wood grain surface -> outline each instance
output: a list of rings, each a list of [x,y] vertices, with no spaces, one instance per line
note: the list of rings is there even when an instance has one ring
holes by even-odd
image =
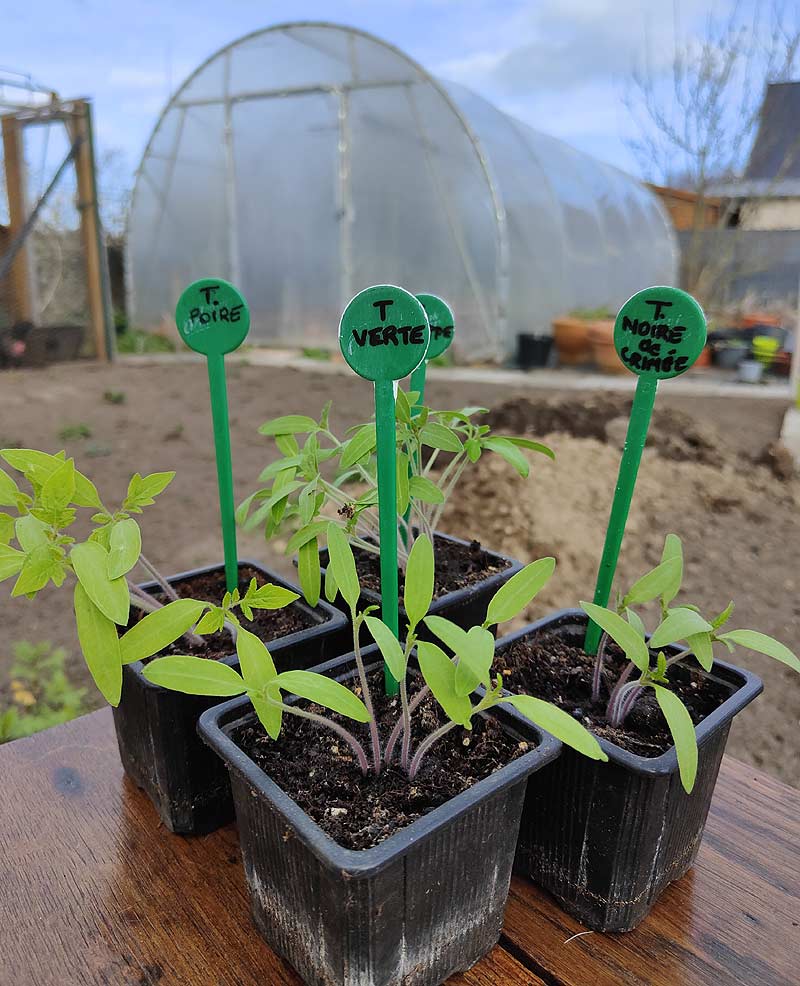
[[[173,836],[161,826],[151,803],[122,775],[110,713],[107,709],[0,749],[0,985],[14,986],[300,986],[292,969],[272,953],[251,926],[235,827],[196,839]],[[451,980],[450,986],[778,986],[800,984],[800,794],[734,761],[725,762],[697,867],[669,889],[645,924],[629,935],[578,934],[585,929],[564,915],[548,897],[524,881],[514,880],[502,943],[472,970]]]

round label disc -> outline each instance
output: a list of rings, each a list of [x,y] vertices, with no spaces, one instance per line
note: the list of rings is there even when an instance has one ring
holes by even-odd
[[[182,293],[176,307],[176,323],[180,336],[190,348],[205,355],[226,354],[239,347],[247,335],[250,324],[249,308],[242,294],[231,284],[219,278],[204,278],[191,283]]]
[[[638,292],[625,302],[616,318],[614,333],[614,346],[624,365],[635,374],[653,379],[666,379],[680,375],[690,368],[698,358],[706,342],[706,322],[704,314],[697,301],[684,291],[672,287],[656,286]]]
[[[454,319],[453,312],[444,300],[435,295],[422,293],[415,296],[423,304],[430,326],[430,344],[425,357],[430,360],[442,355],[453,342],[454,334]]]
[[[355,372],[369,380],[399,380],[412,372],[426,355],[430,339],[430,329],[424,306],[414,296],[400,287],[389,285],[378,285],[363,290],[350,301],[341,318],[339,329],[340,347],[346,361]]]

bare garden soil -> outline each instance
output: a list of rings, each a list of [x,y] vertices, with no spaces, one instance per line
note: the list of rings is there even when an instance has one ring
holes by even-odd
[[[730,626],[759,628],[800,651],[800,480],[789,475],[785,457],[768,448],[776,441],[786,405],[774,399],[672,396],[667,381],[659,391],[650,446],[645,451],[620,563],[620,582],[628,584],[659,560],[665,532],[673,531],[683,538],[687,558],[684,600],[716,613],[733,597],[738,605]],[[119,365],[69,364],[4,373],[0,393],[0,444],[68,451],[96,484],[109,507],[121,502],[131,473],[177,469],[174,484],[141,517],[145,553],[167,574],[222,561],[206,370],[202,364]],[[492,408],[495,427],[547,440],[556,451],[556,462],[531,453],[531,477],[524,481],[497,455],[486,455],[463,479],[441,529],[524,561],[550,554],[558,559],[557,573],[526,614],[530,620],[591,597],[619,461],[628,398],[593,392],[526,392],[516,397],[507,386],[466,384],[437,379],[429,382],[428,401],[435,407],[480,405]],[[354,379],[289,369],[231,364],[228,371],[235,489],[238,501],[255,488],[260,470],[277,456],[274,443],[256,433],[261,422],[284,413],[318,414],[326,400],[334,400],[331,424],[338,433],[371,415],[370,386]],[[765,694],[734,721],[728,751],[800,787],[800,684],[796,675],[771,660],[739,650],[733,659],[765,678]],[[97,706],[101,701],[81,663],[71,611],[71,591],[47,589],[36,602],[9,599],[12,581],[0,584],[0,609],[5,643],[0,652],[0,708],[10,701],[8,674],[14,640],[47,641],[68,648],[73,678],[86,685]],[[279,542],[265,544],[259,532],[239,533],[240,553],[294,580],[293,566]]]

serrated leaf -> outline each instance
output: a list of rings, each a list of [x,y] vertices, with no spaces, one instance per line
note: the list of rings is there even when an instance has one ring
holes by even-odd
[[[260,434],[269,436],[303,434],[316,432],[319,428],[318,424],[313,418],[303,415],[286,415],[271,420],[260,426],[258,430]]]
[[[103,546],[94,541],[87,541],[73,546],[70,555],[70,560],[78,580],[92,601],[106,617],[121,626],[127,626],[129,617],[130,594],[124,577],[110,579],[108,575],[108,564],[109,554]]]
[[[649,670],[649,655],[648,646],[643,637],[625,620],[615,612],[595,604],[581,601],[580,606],[598,626],[607,633],[621,647],[627,658],[642,672]]]
[[[337,585],[342,596],[352,611],[356,609],[360,596],[360,589],[355,562],[352,550],[346,535],[335,523],[329,523],[327,531],[329,564],[332,568]]]
[[[454,430],[436,422],[430,421],[421,429],[419,437],[422,444],[447,452],[460,453],[463,449],[463,445],[459,436]]]
[[[635,582],[623,599],[621,604],[625,607],[645,604],[659,597],[671,599],[676,595],[680,587],[682,575],[682,558],[673,556],[668,558]]]
[[[656,649],[681,640],[685,640],[689,635],[712,631],[711,625],[696,612],[689,609],[680,607],[673,609],[656,629],[650,639],[650,647]]]
[[[126,575],[134,566],[137,562],[141,553],[141,533],[138,523],[132,518],[124,518],[115,523],[111,529],[109,541],[108,568],[107,573],[109,578],[113,580]]]
[[[160,609],[146,615],[140,620],[120,638],[121,662],[125,665],[153,656],[177,640],[197,623],[208,604],[195,599],[178,599],[167,604]]]
[[[78,638],[86,664],[98,688],[110,705],[117,706],[120,702],[122,683],[122,665],[120,644],[115,624],[110,620],[97,608],[80,583],[76,583],[73,598]]]
[[[713,650],[710,632],[701,632],[687,636],[686,640],[689,647],[701,666],[710,673],[713,665]]]
[[[444,494],[435,483],[426,477],[416,476],[412,476],[409,480],[409,494],[411,498],[423,502],[435,504],[440,504],[444,502]]]
[[[321,588],[321,570],[317,540],[315,538],[300,546],[298,553],[298,575],[303,594],[308,604],[313,607],[317,605],[319,601]]]
[[[526,695],[521,695],[502,699],[503,703],[511,704],[524,716],[536,725],[580,753],[594,760],[607,761],[608,759],[597,740],[584,726],[569,714],[551,703]]]
[[[526,478],[529,474],[530,466],[527,459],[517,446],[507,439],[495,437],[490,437],[482,440],[482,445],[484,449],[488,449],[497,453],[509,463],[518,473],[522,478]]]
[[[794,670],[800,673],[800,661],[794,653],[787,647],[773,638],[758,631],[746,629],[728,631],[718,637],[727,643],[737,644],[770,657],[788,666]]]
[[[275,680],[282,690],[288,691],[319,705],[359,722],[369,722],[370,716],[365,705],[349,688],[323,675],[303,670],[293,670],[280,673]]]
[[[658,703],[672,736],[678,760],[679,770],[682,784],[687,793],[691,793],[696,779],[698,756],[695,728],[690,715],[683,703],[674,693],[659,685],[651,684],[655,691]]]
[[[406,658],[402,647],[390,628],[377,617],[367,616],[365,620],[368,629],[380,650],[384,661],[393,677],[397,682],[402,681],[406,673]]]
[[[261,692],[277,677],[277,671],[270,653],[265,644],[254,634],[240,626],[237,632],[236,649],[240,664],[241,673],[248,689],[252,689]]]
[[[218,697],[231,697],[242,694],[245,690],[245,682],[236,671],[227,665],[217,661],[191,656],[178,655],[159,658],[144,666],[142,673],[145,678],[152,683],[171,690],[187,694]]]
[[[488,605],[485,623],[491,625],[513,619],[527,606],[550,579],[555,569],[556,563],[555,558],[547,557],[530,563],[512,577],[495,593]]]
[[[226,615],[225,610],[218,606],[211,606],[198,622],[194,632],[199,635],[207,635],[221,631],[224,627]]]
[[[455,686],[456,668],[441,648],[435,644],[425,641],[420,641],[417,646],[418,659],[422,674],[434,697],[450,720],[471,729],[472,704],[469,698],[458,693]]]
[[[62,585],[66,575],[64,564],[64,555],[63,550],[52,544],[47,543],[36,546],[31,552],[27,553],[20,569],[18,578],[12,590],[12,597],[36,593],[52,580],[56,586]]]
[[[416,538],[409,554],[406,566],[404,594],[404,605],[412,632],[427,613],[432,601],[434,589],[434,556],[432,543],[427,535],[421,534]]]

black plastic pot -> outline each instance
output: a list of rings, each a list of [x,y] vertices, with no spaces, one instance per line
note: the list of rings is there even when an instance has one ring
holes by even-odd
[[[489,601],[501,586],[523,567],[522,563],[514,559],[482,548],[494,561],[506,564],[504,569],[491,575],[479,582],[445,594],[434,600],[429,609],[429,614],[445,617],[465,629],[482,624]],[[381,594],[364,588],[360,596],[359,609],[372,605],[380,605]],[[340,653],[352,650],[352,630],[348,629],[347,634],[338,640]],[[467,546],[471,542],[436,531],[435,538]],[[399,619],[401,631],[405,629],[407,618],[400,594]],[[438,640],[422,624],[418,629],[418,636],[422,639]],[[328,558],[327,548],[320,552],[323,582]],[[340,607],[349,617],[349,610],[340,595],[333,604]],[[364,626],[362,633],[362,643],[369,643],[372,639]]]
[[[219,702],[219,698],[194,696],[168,690],[145,680],[141,661],[123,667],[122,700],[113,713],[121,760],[127,774],[151,799],[168,830],[181,834],[205,834],[230,821],[234,813],[227,771],[217,758],[197,736],[197,722],[201,714]],[[333,656],[332,643],[347,623],[341,612],[322,601],[314,610],[301,599],[292,604],[300,607],[317,622],[316,626],[267,642],[278,669],[308,668]],[[240,567],[255,568],[267,581],[299,591],[275,573],[249,561],[241,561]],[[167,580],[172,584],[223,568],[220,564],[173,575]],[[155,581],[141,585],[147,592],[159,589]],[[235,654],[223,662],[239,669]]]
[[[543,336],[525,333],[517,335],[517,361],[520,368],[524,370],[535,368],[547,367],[553,344],[553,336]]]
[[[717,660],[709,677],[729,687],[730,697],[696,727],[699,756],[697,779],[691,796],[685,793],[680,781],[674,747],[659,757],[645,758],[631,753],[602,738],[598,739],[609,758],[608,764],[591,760],[564,746],[560,759],[529,779],[514,869],[550,892],[570,915],[597,931],[629,931],[642,921],[666,886],[686,873],[697,856],[732,718],[762,691],[762,683],[753,673]],[[497,641],[498,653],[522,638],[544,633],[582,645],[587,616],[580,610],[565,610],[543,619]]]
[[[270,946],[290,963],[309,986],[437,986],[451,975],[472,967],[497,941],[501,930],[527,776],[557,757],[561,744],[509,710],[497,715],[512,734],[539,744],[536,748],[372,848],[358,852],[340,847],[237,746],[230,735],[253,717],[249,700],[240,697],[203,714],[198,730],[228,765],[231,775],[242,852],[255,925]],[[337,680],[350,680],[354,673],[349,657],[328,666]],[[365,661],[376,650],[365,650]]]

